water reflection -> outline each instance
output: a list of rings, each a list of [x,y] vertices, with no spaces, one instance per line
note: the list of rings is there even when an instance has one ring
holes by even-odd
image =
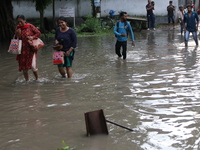
[[[148,33],[147,36],[147,45],[151,45],[150,46],[156,45],[155,36],[156,33],[152,31]]]
[[[193,40],[189,41],[190,48],[185,48],[178,30],[163,31],[158,30],[156,31],[143,31],[139,33],[135,33],[136,39],[136,47],[132,48],[130,42],[128,45],[127,60],[117,58],[114,47],[116,41],[113,36],[82,37],[78,39],[78,47],[76,51],[73,67],[74,73],[73,79],[61,79],[56,66],[52,65],[52,48],[53,39],[46,40],[46,45],[39,53],[39,57],[38,61],[39,65],[40,79],[38,83],[33,80],[28,84],[25,83],[21,74],[17,72],[17,66],[14,55],[8,55],[4,46],[5,52],[0,53],[0,99],[1,103],[0,108],[0,115],[1,119],[0,128],[1,133],[0,137],[1,143],[0,149],[13,149],[30,150],[55,149],[61,145],[61,141],[65,140],[68,146],[77,146],[77,149],[87,150],[100,149],[108,150],[112,149],[141,150],[146,149],[151,150],[160,149],[165,150],[172,149],[200,149],[199,109],[200,105],[199,99],[200,75],[199,57],[200,57],[199,47],[193,47]],[[98,109],[103,109],[107,119],[130,128],[134,129],[134,132],[127,131],[114,125],[108,124],[109,136],[99,135],[87,138],[83,113]]]
[[[185,65],[185,67],[189,69],[193,67],[196,63],[197,61],[198,63],[197,55],[196,50],[197,52],[197,47],[195,47],[195,48],[191,50],[187,48],[185,48],[182,50],[183,56],[183,62]]]
[[[173,45],[174,42],[175,44],[175,31],[174,30],[170,30],[169,32],[168,30],[167,39],[168,45]]]

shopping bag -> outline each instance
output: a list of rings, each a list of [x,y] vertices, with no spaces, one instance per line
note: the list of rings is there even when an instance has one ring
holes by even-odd
[[[12,38],[11,40],[8,52],[12,54],[21,54],[22,42],[22,40],[16,39],[15,40],[13,36],[13,40]]]
[[[53,52],[53,64],[56,65],[60,64],[64,64],[64,56],[63,51],[57,51]]]
[[[36,39],[28,40],[29,45],[30,43],[31,48],[33,51],[37,51],[44,46],[44,45],[43,41],[39,38],[34,38]]]

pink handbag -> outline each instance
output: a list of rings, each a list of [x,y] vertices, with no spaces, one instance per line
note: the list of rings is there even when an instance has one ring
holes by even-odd
[[[14,36],[10,43],[9,49],[8,52],[12,54],[21,54],[22,44],[22,40],[16,39],[15,40],[15,36]]]
[[[53,64],[56,65],[60,64],[64,64],[64,56],[63,51],[57,51],[53,52]]]
[[[28,42],[32,48],[33,51],[37,51],[44,46],[44,45],[43,41],[39,38],[36,38],[32,40],[28,40]]]

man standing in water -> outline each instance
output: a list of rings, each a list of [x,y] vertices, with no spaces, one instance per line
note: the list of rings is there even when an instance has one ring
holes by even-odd
[[[198,41],[197,34],[199,22],[198,14],[196,12],[192,11],[192,7],[193,6],[189,5],[187,7],[188,12],[184,14],[184,19],[183,21],[185,36],[184,35],[185,41],[185,47],[189,46],[188,45],[188,43],[190,32],[192,32],[193,38],[196,44],[197,45],[198,45]]]
[[[184,10],[182,5],[180,5],[179,8],[179,10],[177,14],[179,21],[181,30],[181,34],[182,36],[184,25],[183,27],[183,22]]]
[[[151,4],[153,8],[152,12],[153,10],[153,21],[152,19],[153,23],[152,21],[152,27],[154,31],[155,29],[155,22],[156,18],[155,11],[155,4],[153,0],[151,3]]]
[[[175,8],[172,4],[172,1],[169,1],[169,6],[167,7],[168,15],[168,23],[169,25],[172,20],[173,25],[173,29],[174,27],[174,22],[175,24],[174,19],[174,12]]]
[[[155,25],[154,21],[154,17],[155,17],[153,12],[154,8],[154,1],[152,4],[151,1],[152,0],[148,0],[148,4],[146,5],[147,17],[148,26],[147,30],[150,30],[150,28],[154,28],[152,29],[155,30],[155,26],[153,25]]]
[[[129,32],[132,40],[132,46],[135,46],[134,39],[134,34],[132,30],[132,28],[129,22],[127,22],[127,13],[125,12],[121,12],[120,15],[120,21],[115,24],[114,31],[115,36],[116,34],[117,40],[115,47],[116,54],[120,57],[124,56],[123,57],[123,59],[126,59],[127,43],[128,36],[128,32]],[[120,50],[121,46],[123,50],[122,53],[122,55],[120,51]]]

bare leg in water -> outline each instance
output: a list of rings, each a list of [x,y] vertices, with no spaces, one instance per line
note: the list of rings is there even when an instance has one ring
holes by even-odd
[[[29,80],[28,70],[23,70],[23,74],[26,81],[30,81]]]
[[[58,69],[62,77],[62,78],[66,78],[65,71],[63,67],[58,67]]]
[[[66,78],[66,73],[67,71],[67,77],[70,78],[72,77],[72,67],[66,67],[66,72],[65,73],[64,67],[58,67],[58,69],[60,73],[62,76],[62,78]]]
[[[23,74],[26,81],[29,81],[29,77],[28,70],[23,70]],[[33,73],[35,77],[36,80],[38,80],[38,71],[33,71]]]
[[[36,80],[38,80],[38,71],[33,71],[33,73],[35,77]]]
[[[72,67],[66,67],[67,74],[68,78],[71,78],[72,76]]]

